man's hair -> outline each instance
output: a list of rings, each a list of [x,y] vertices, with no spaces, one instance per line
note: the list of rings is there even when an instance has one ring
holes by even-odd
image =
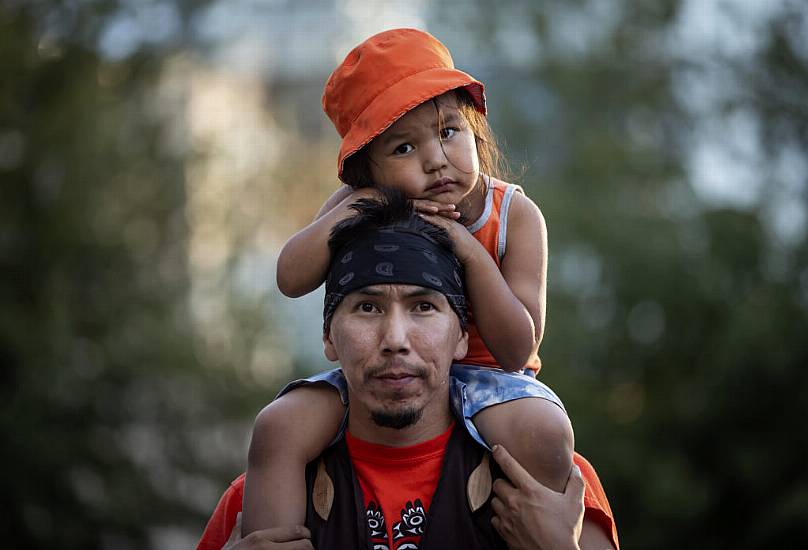
[[[341,248],[360,233],[375,231],[392,226],[405,227],[414,232],[418,232],[431,239],[449,254],[454,255],[454,245],[448,233],[442,228],[428,222],[415,213],[412,203],[401,190],[383,187],[379,187],[380,198],[372,199],[360,199],[351,205],[352,209],[356,211],[356,215],[338,222],[331,230],[328,244],[332,257]]]

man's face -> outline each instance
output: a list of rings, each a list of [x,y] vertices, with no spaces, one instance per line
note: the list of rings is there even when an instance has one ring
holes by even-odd
[[[459,320],[443,294],[427,288],[411,285],[394,284],[369,286],[349,294],[336,309],[328,331],[324,336],[325,356],[332,361],[339,361],[348,383],[352,418],[371,419],[380,426],[402,428],[414,423],[424,414],[448,414],[448,375],[452,361],[463,359],[467,350],[467,335],[460,327]]]

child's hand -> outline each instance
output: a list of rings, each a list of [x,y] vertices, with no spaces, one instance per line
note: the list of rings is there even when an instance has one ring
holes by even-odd
[[[413,205],[418,213],[441,216],[451,220],[456,220],[460,218],[460,213],[456,211],[456,208],[454,204],[447,204],[425,199],[413,199]]]
[[[428,212],[420,212],[419,215],[426,221],[444,229],[447,231],[454,245],[454,253],[458,260],[465,265],[475,254],[482,253],[487,255],[487,253],[480,243],[473,236],[464,225],[441,214]]]

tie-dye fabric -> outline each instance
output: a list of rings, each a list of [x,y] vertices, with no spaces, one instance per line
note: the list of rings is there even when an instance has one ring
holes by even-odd
[[[545,399],[554,403],[564,410],[563,404],[557,395],[545,384],[526,374],[506,372],[500,369],[462,364],[453,364],[450,371],[450,401],[452,410],[456,417],[463,422],[469,434],[484,447],[489,448],[472,421],[472,417],[482,410],[493,405],[527,397]],[[339,393],[344,404],[348,404],[348,392],[347,383],[341,369],[333,369],[308,378],[290,382],[279,392],[278,397],[300,386],[315,384],[327,384],[333,386]],[[334,441],[339,440],[347,424],[347,409],[341,427]]]

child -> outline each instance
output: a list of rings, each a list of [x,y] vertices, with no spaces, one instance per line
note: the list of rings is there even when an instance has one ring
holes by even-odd
[[[412,29],[398,29],[377,34],[356,47],[328,79],[322,104],[343,139],[338,158],[338,175],[345,184],[324,204],[314,222],[289,239],[278,261],[278,286],[286,295],[296,298],[317,288],[325,279],[331,257],[326,243],[333,224],[353,214],[349,206],[359,198],[374,197],[377,185],[398,188],[411,198],[422,217],[448,231],[464,268],[472,313],[469,323],[469,351],[462,365],[453,365],[452,374],[467,383],[468,405],[463,407],[468,429],[479,440],[480,433],[488,445],[502,443],[537,480],[558,491],[563,491],[572,465],[573,433],[558,397],[531,376],[510,373],[539,370],[537,351],[544,328],[547,253],[545,225],[540,211],[519,187],[497,180],[498,151],[486,120],[483,84],[455,68],[448,50],[430,34]],[[304,522],[306,505],[304,466],[321,453],[338,432],[345,410],[340,395],[325,383],[294,388],[265,408],[258,416],[251,443],[245,489],[243,528],[245,534],[258,529]],[[321,380],[332,380],[340,371],[333,371]]]

